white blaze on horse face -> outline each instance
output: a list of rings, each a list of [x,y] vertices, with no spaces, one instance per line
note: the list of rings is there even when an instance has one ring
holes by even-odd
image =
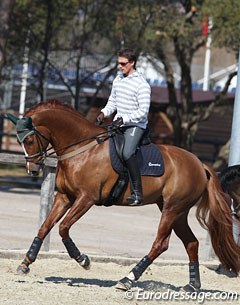
[[[22,143],[21,146],[24,152],[26,158],[27,156],[28,158],[28,154],[25,148],[24,143]],[[29,163],[27,160],[26,165],[27,173],[30,174]]]

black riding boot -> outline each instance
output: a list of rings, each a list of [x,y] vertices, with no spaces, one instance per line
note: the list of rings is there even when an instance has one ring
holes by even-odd
[[[131,195],[127,198],[127,202],[131,205],[139,205],[141,204],[143,200],[142,187],[140,169],[137,160],[136,156],[134,155],[126,161],[126,163],[128,170],[130,178],[131,191]]]

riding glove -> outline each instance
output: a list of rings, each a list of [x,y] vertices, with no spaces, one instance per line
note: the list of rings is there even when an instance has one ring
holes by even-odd
[[[121,127],[122,124],[123,126],[123,121],[122,117],[118,117],[117,119],[112,122],[112,125],[117,128]]]
[[[99,125],[103,124],[104,120],[104,116],[103,112],[100,112],[97,117],[96,120],[96,121]]]

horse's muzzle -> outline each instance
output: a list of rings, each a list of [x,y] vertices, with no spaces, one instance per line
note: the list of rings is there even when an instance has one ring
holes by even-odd
[[[28,175],[33,176],[38,176],[41,170],[42,170],[43,164],[44,163],[39,163],[27,162],[26,165],[26,170]]]

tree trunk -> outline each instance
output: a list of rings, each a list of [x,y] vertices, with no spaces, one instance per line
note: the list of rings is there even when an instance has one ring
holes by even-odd
[[[9,24],[10,18],[15,2],[15,0],[1,0],[0,3],[0,72],[5,62],[5,49],[7,41],[9,28]]]
[[[181,73],[180,96],[180,100],[182,115],[180,116],[181,124],[181,141],[178,146],[182,147],[190,151],[192,147],[192,139],[193,139],[191,130],[193,114],[193,104],[192,89],[191,70],[192,54],[192,50],[186,46],[176,37],[174,41],[175,49],[175,54],[178,60],[178,62],[181,68]]]

